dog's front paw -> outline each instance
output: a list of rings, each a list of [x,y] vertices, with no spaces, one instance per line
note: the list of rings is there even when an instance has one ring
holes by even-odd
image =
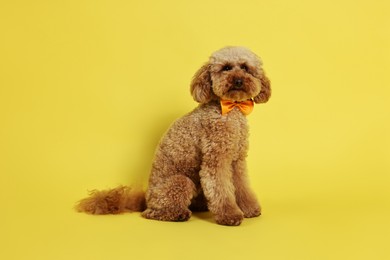
[[[238,211],[238,212],[227,214],[216,215],[215,218],[216,222],[221,225],[233,226],[237,226],[240,225],[244,218],[244,214],[243,216],[242,212]]]
[[[258,206],[256,207],[244,209],[242,209],[244,213],[244,217],[246,218],[250,218],[257,217],[261,215],[261,208]]]
[[[244,217],[247,218],[251,218],[256,217],[261,215],[261,208],[258,202],[255,197],[250,198],[250,197],[244,200],[242,198],[236,202],[244,214]]]

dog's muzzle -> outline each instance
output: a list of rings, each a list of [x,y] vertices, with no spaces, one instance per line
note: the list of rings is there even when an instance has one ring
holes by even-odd
[[[243,86],[243,80],[240,78],[234,78],[233,83],[233,88],[232,86],[231,90],[242,90]]]

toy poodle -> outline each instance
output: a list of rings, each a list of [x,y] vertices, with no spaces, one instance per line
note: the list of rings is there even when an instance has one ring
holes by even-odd
[[[127,211],[141,211],[144,218],[166,221],[185,221],[190,218],[192,211],[210,211],[213,215],[216,222],[223,225],[240,225],[244,218],[258,217],[261,213],[261,209],[254,192],[249,188],[246,165],[246,160],[248,148],[248,129],[246,116],[251,112],[255,103],[266,103],[271,95],[270,82],[264,72],[261,61],[253,52],[243,47],[225,47],[213,53],[209,59],[195,74],[190,86],[190,91],[193,97],[199,104],[193,111],[174,122],[162,139],[157,147],[148,185],[146,192],[122,186],[110,190],[92,191],[88,197],[80,201],[76,207],[78,211],[86,212],[92,214],[115,214]]]

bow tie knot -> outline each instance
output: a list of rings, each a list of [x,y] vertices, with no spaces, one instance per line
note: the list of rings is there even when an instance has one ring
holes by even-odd
[[[239,101],[221,100],[220,103],[221,103],[222,115],[225,115],[236,107],[245,115],[248,115],[253,111],[254,103],[252,99],[249,99],[245,101]]]

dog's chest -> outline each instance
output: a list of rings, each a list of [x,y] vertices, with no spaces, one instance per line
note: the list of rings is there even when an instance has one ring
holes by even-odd
[[[231,135],[228,137],[230,138],[237,141],[238,142],[243,141],[247,139],[248,131],[247,119],[246,118],[238,109],[235,109],[225,116],[221,117],[222,124],[224,128],[223,130],[227,135]]]
[[[245,153],[247,149],[248,129],[247,120],[245,116],[238,110],[234,109],[226,115],[218,117],[211,121],[209,125],[205,126],[206,128],[208,142],[217,146],[218,146],[220,151],[224,151],[235,159],[241,156],[239,155]]]

